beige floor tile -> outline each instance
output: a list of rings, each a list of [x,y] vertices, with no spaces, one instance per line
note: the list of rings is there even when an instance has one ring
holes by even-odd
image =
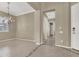
[[[28,55],[33,49],[37,47],[38,46],[34,43],[29,41],[15,40],[13,40],[9,41],[0,43],[0,56],[3,57],[1,56],[5,57],[9,56],[12,57],[23,57],[28,56]]]
[[[43,45],[37,49],[31,56],[32,57],[79,57],[79,55],[72,52],[63,48],[57,47],[53,47],[45,45]]]
[[[30,57],[79,57],[79,55],[75,53],[74,53],[71,51],[64,48],[56,47],[53,45],[48,44],[44,45],[41,46],[36,49],[37,45],[33,42],[20,40],[10,40],[12,41],[0,42],[0,57],[24,57],[29,55],[30,54],[29,58]],[[32,53],[32,54],[29,53],[33,52]],[[37,50],[34,50],[35,49]]]

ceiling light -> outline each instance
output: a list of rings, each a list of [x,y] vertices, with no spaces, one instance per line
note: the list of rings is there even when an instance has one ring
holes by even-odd
[[[15,21],[11,15],[10,14],[10,2],[8,2],[8,21],[11,22],[15,22]]]

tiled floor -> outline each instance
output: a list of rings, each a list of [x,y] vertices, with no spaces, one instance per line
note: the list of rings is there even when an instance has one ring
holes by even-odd
[[[63,48],[57,47],[53,47],[45,45],[43,45],[37,49],[31,56],[32,57],[79,57],[79,55],[78,54],[74,53],[71,51]]]
[[[52,46],[46,45],[42,45],[38,47],[35,43],[29,41],[15,40],[10,40],[12,41],[0,42],[0,57],[27,57],[25,56],[34,57],[77,57],[78,56],[79,58],[79,55],[68,50],[63,48]],[[39,48],[36,48],[37,47]],[[30,55],[29,56],[29,54],[30,54]]]
[[[45,45],[51,46],[55,46],[55,39],[52,35],[50,38],[49,36],[45,43]]]
[[[12,41],[0,42],[0,57],[3,57],[1,56],[6,57],[8,56],[13,57],[23,57],[28,56],[28,55],[31,51],[37,47],[38,46],[34,43],[29,41],[15,40],[10,40]]]
[[[45,43],[45,44],[41,46],[33,53],[32,53],[31,57],[79,57],[79,52],[78,54],[74,53],[74,51],[70,49],[60,48],[62,47],[56,47],[55,44],[55,40],[54,39],[56,38],[52,37],[48,37],[48,39]]]

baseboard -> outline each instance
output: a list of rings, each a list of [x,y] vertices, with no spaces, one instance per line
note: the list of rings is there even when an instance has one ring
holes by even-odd
[[[69,49],[73,49],[71,47],[59,45],[56,45],[56,46],[65,48]]]
[[[28,41],[33,42],[37,45],[42,45],[40,43],[36,42],[33,40],[24,39],[18,38],[10,38],[12,39],[8,39],[0,40],[0,42],[4,42],[12,40],[17,40]]]
[[[42,45],[40,43],[36,42],[36,45]]]
[[[14,38],[10,38],[12,39],[8,39],[0,40],[0,42],[4,42],[12,40],[14,40]]]
[[[29,41],[34,42],[34,40],[26,39],[18,38],[14,38],[18,40]]]
[[[10,38],[12,39],[8,39],[0,40],[0,42],[10,41],[11,40],[15,40],[13,39],[18,40],[28,41],[35,42],[32,40],[24,39],[18,38]]]
[[[74,48],[71,48],[74,50],[79,52],[79,50]]]
[[[28,39],[30,40],[26,39],[16,38],[17,40],[28,41],[33,42],[37,45],[42,45],[40,43],[36,42],[34,41],[36,40],[32,40]]]

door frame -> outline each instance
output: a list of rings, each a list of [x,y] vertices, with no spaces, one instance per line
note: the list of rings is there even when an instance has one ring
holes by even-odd
[[[44,10],[42,12],[42,22],[43,20],[44,14],[47,12],[56,11],[55,7],[54,9],[50,9]],[[44,35],[42,40],[43,42],[44,44]],[[42,33],[43,31],[43,23],[42,25]],[[55,23],[55,27],[56,29],[56,25]],[[55,13],[55,15],[56,15],[56,14]],[[43,36],[43,33],[42,34]]]

